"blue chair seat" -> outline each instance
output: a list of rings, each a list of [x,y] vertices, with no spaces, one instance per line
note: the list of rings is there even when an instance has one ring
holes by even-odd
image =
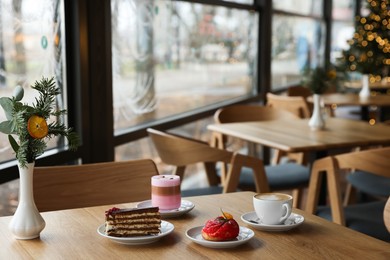
[[[286,164],[281,164],[269,166],[266,166],[265,169],[267,177],[271,190],[281,190],[286,189],[286,190],[299,187],[307,187],[310,175],[310,171],[309,168],[295,163],[284,163]],[[252,169],[244,167],[241,172],[239,182],[239,190],[255,190],[255,187]],[[222,186],[211,186],[209,187],[193,189],[183,190],[181,192],[182,197],[195,196],[205,195],[212,194],[218,194],[222,193]],[[218,175],[221,175],[218,168]]]
[[[383,214],[385,205],[385,201],[374,201],[376,202],[363,203],[350,205],[344,208],[344,213],[346,221],[346,226],[352,229],[376,238],[385,241],[390,241],[390,234],[387,230],[384,223]],[[319,206],[316,214],[321,217],[326,219],[330,221],[332,220],[330,208],[325,206]]]
[[[390,178],[380,176],[372,174],[367,172],[361,171],[357,171],[347,175],[347,181],[354,187],[360,191],[370,195],[386,197],[390,197]]]
[[[271,190],[281,190],[286,189],[286,190],[299,187],[306,187],[308,184],[310,176],[310,168],[302,165],[294,163],[286,163],[282,164],[265,166],[266,175],[268,180],[269,186]],[[246,189],[250,188],[254,189],[255,185],[254,186],[253,171],[249,168],[243,168],[240,176],[239,183],[239,187]]]
[[[208,187],[204,187],[200,188],[192,189],[181,190],[181,196],[184,197],[197,196],[215,194],[221,194],[223,190],[222,186],[212,186]]]

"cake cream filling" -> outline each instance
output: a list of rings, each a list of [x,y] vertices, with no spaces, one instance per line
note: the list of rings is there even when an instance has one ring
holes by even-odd
[[[112,225],[106,223],[106,231],[112,230],[127,229],[137,229],[144,230],[155,229],[159,229],[160,227],[160,223],[151,224],[147,225],[143,224],[134,225],[134,224],[131,225],[124,223]]]
[[[108,219],[132,219],[148,217],[152,216],[156,216],[156,213],[152,212],[154,213],[147,213],[133,214],[130,216],[126,214],[116,214],[115,217],[111,216],[108,216]]]

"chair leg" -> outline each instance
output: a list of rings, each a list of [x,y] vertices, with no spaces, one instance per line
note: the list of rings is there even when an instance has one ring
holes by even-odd
[[[301,189],[296,188],[298,189],[293,189],[292,193],[293,199],[293,207],[295,208],[299,208],[300,204],[301,196]]]
[[[345,206],[356,203],[356,190],[349,182],[346,187],[343,203],[344,207]]]
[[[174,174],[180,176],[181,181],[183,180],[184,174],[186,167],[187,166],[177,166],[174,170]]]
[[[272,165],[276,165],[280,163],[282,157],[286,155],[286,153],[280,150],[275,150],[274,153],[272,160]]]

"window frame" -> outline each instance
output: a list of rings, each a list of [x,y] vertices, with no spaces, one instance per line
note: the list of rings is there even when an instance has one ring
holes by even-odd
[[[81,144],[77,152],[71,152],[65,149],[54,149],[48,151],[36,161],[36,166],[69,164],[81,162],[86,163],[93,163],[115,160],[115,147],[147,137],[147,127],[165,130],[169,129],[212,116],[217,109],[223,106],[241,103],[265,101],[265,94],[271,90],[271,51],[272,17],[275,12],[272,8],[272,0],[254,0],[252,4],[246,4],[216,0],[171,0],[176,1],[213,5],[259,12],[257,72],[257,82],[255,82],[257,93],[222,102],[154,121],[138,125],[119,132],[115,136],[113,123],[112,63],[111,58],[111,12],[110,1],[82,0],[77,1],[69,0],[64,0],[65,15],[66,59],[67,104],[69,125],[73,126],[81,139]],[[324,19],[326,26],[325,61],[329,62],[330,54],[331,18],[332,1],[324,0]],[[14,160],[0,164],[0,184],[18,178],[17,162]],[[318,19],[318,15],[313,17]],[[287,12],[281,12],[287,15]],[[361,5],[357,4],[357,8]]]

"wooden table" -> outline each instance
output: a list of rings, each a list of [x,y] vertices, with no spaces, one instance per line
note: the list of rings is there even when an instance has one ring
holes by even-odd
[[[339,118],[328,118],[326,121],[326,130],[314,131],[309,128],[308,123],[309,119],[304,119],[288,120],[284,119],[267,121],[231,123],[207,125],[209,130],[263,145],[288,152],[308,152],[325,151],[340,148],[351,148],[359,146],[384,145],[390,145],[390,130],[388,126],[380,125],[370,125],[366,122],[362,121]]]
[[[322,101],[324,105],[335,109],[339,106],[358,106],[362,108],[362,120],[368,120],[368,107],[373,106],[382,108],[386,107],[390,107],[390,95],[383,94],[373,95],[367,98],[360,98],[358,94],[350,93],[333,93],[329,94],[325,94],[321,95]],[[313,103],[312,96],[307,98],[308,102]]]
[[[385,91],[389,89],[390,89],[390,82],[376,82],[374,83],[370,83],[369,85],[370,89],[374,90]],[[362,83],[359,79],[359,81],[353,81],[345,82],[344,85],[347,88],[360,90],[362,87]]]
[[[0,217],[0,259],[144,259],[294,259],[343,259],[347,258],[366,259],[390,259],[390,244],[325,220],[300,210],[294,209],[293,211],[305,217],[305,222],[294,229],[284,232],[270,232],[255,230],[255,236],[247,243],[233,249],[210,249],[194,243],[185,236],[185,231],[189,228],[205,224],[206,220],[215,217],[220,214],[220,208],[232,214],[240,225],[247,226],[239,217],[246,212],[253,211],[252,202],[253,192],[240,192],[227,194],[193,197],[185,198],[195,203],[195,208],[187,214],[181,217],[167,220],[175,226],[174,232],[162,238],[153,244],[137,246],[128,246],[115,243],[97,234],[96,228],[104,222],[104,212],[113,205],[42,213],[46,222],[46,226],[39,239],[29,240],[15,240],[7,227],[11,217]],[[127,207],[134,206],[134,203],[116,205],[114,206]]]
[[[309,161],[324,157],[328,155],[330,151],[345,152],[352,148],[379,145],[390,145],[390,127],[383,125],[370,125],[366,122],[362,121],[339,118],[328,118],[326,121],[326,130],[314,131],[309,128],[308,123],[309,119],[295,119],[297,120],[286,119],[252,122],[246,122],[219,124],[208,125],[209,130],[221,133],[230,136],[287,152],[310,152],[312,155]],[[323,183],[320,198],[320,205],[326,204],[326,179]]]
[[[329,94],[325,94],[321,95],[322,100],[325,106],[335,106],[333,105],[341,106],[382,106],[380,107],[386,106],[390,106],[390,95],[374,95],[367,98],[360,98],[358,94],[350,93],[333,93]],[[312,96],[308,97],[308,102],[312,102]]]

